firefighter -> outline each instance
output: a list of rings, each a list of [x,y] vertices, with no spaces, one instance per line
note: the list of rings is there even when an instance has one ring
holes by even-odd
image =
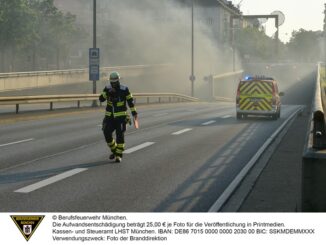
[[[129,90],[127,86],[120,84],[120,76],[118,72],[112,72],[109,77],[110,84],[105,87],[102,93],[99,97],[99,100],[102,102],[107,101],[106,111],[105,116],[103,120],[103,131],[106,142],[111,151],[110,160],[115,159],[115,162],[121,162],[125,145],[124,134],[126,128],[126,124],[131,122],[130,117],[127,112],[127,103],[135,120],[137,120],[137,113],[132,95]],[[112,135],[115,130],[116,135],[116,139],[113,138]]]

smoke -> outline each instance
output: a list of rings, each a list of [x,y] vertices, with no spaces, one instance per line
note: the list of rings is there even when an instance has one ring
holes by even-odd
[[[99,11],[98,20],[100,40],[98,45],[101,49],[102,65],[107,66],[134,64],[169,64],[170,68],[162,74],[157,74],[154,81],[138,81],[137,86],[133,83],[129,84],[136,90],[142,92],[146,91],[175,92],[190,94],[190,84],[189,77],[191,73],[191,1],[187,4],[178,3],[178,1],[128,0],[98,0]],[[216,7],[204,6],[195,6],[194,16],[194,47],[195,51],[194,58],[196,82],[195,80],[195,96],[205,96],[208,88],[207,83],[203,81],[204,76],[232,71],[232,50],[228,47],[219,43],[218,23]]]

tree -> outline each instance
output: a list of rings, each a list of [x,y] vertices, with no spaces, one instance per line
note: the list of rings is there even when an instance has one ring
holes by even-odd
[[[4,9],[1,7],[0,10],[0,24],[3,23],[4,17]],[[0,3],[0,7],[2,4],[0,1]]]
[[[78,28],[75,21],[75,16],[69,13],[63,13],[56,8],[53,0],[0,0],[0,66],[1,71],[11,71],[25,69],[34,69],[47,68],[47,65],[39,66],[42,56],[42,63],[47,63],[50,61],[56,64],[57,69],[61,68],[61,65],[67,63],[71,49],[76,42],[76,39],[80,39],[86,37],[85,32]]]
[[[247,27],[240,30],[236,33],[236,46],[240,53],[242,57],[249,55],[251,58],[256,59],[263,61],[268,61],[281,58],[276,54],[276,45],[278,45],[278,49],[279,54],[283,54],[284,44],[279,41],[276,43],[275,39],[270,37],[265,34],[263,30],[260,30],[256,28],[251,27]]]
[[[77,39],[84,38],[86,35],[81,28],[80,30],[75,23],[76,17],[70,13],[65,14],[58,10],[55,6],[52,0],[31,0],[30,5],[38,14],[37,18],[38,26],[37,33],[38,31],[38,39],[35,44],[38,48],[39,56],[47,57],[47,61],[55,59],[56,63],[56,68],[59,69],[61,68],[60,63],[67,63],[69,51],[74,44]]]
[[[289,52],[290,55],[293,59],[302,61],[307,62],[315,62],[321,59],[320,54],[321,54],[320,50],[320,46],[318,45],[318,41],[322,37],[322,33],[321,32],[309,31],[302,29],[298,30],[300,31],[293,31],[292,36],[289,43],[287,45]]]
[[[0,41],[1,51],[0,49],[2,65],[5,65],[4,59],[7,58],[6,60],[10,60],[10,62],[5,62],[11,64],[11,68],[10,70],[14,69],[14,64],[16,53],[19,49],[24,48],[26,44],[32,40],[35,36],[35,32],[33,28],[34,21],[35,19],[35,15],[28,6],[27,1],[25,0],[0,0]],[[4,68],[2,66],[2,71]]]

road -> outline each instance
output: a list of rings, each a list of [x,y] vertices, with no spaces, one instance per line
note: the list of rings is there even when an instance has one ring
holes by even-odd
[[[109,153],[101,131],[101,123],[103,112],[96,110],[67,115],[0,125],[0,212],[9,212],[150,212],[154,211],[165,212],[206,212],[219,196],[263,144],[300,105],[283,105],[281,118],[275,121],[264,118],[250,118],[246,120],[237,121],[235,117],[235,108],[233,103],[218,102],[210,103],[203,102],[142,106],[138,107],[141,129],[137,130],[130,127],[126,135],[126,153],[121,164],[113,163],[108,159]]]

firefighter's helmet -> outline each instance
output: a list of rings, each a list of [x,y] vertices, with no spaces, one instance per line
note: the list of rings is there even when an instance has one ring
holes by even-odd
[[[113,88],[118,88],[120,85],[120,76],[118,72],[112,72],[109,77],[109,79],[110,83]]]

